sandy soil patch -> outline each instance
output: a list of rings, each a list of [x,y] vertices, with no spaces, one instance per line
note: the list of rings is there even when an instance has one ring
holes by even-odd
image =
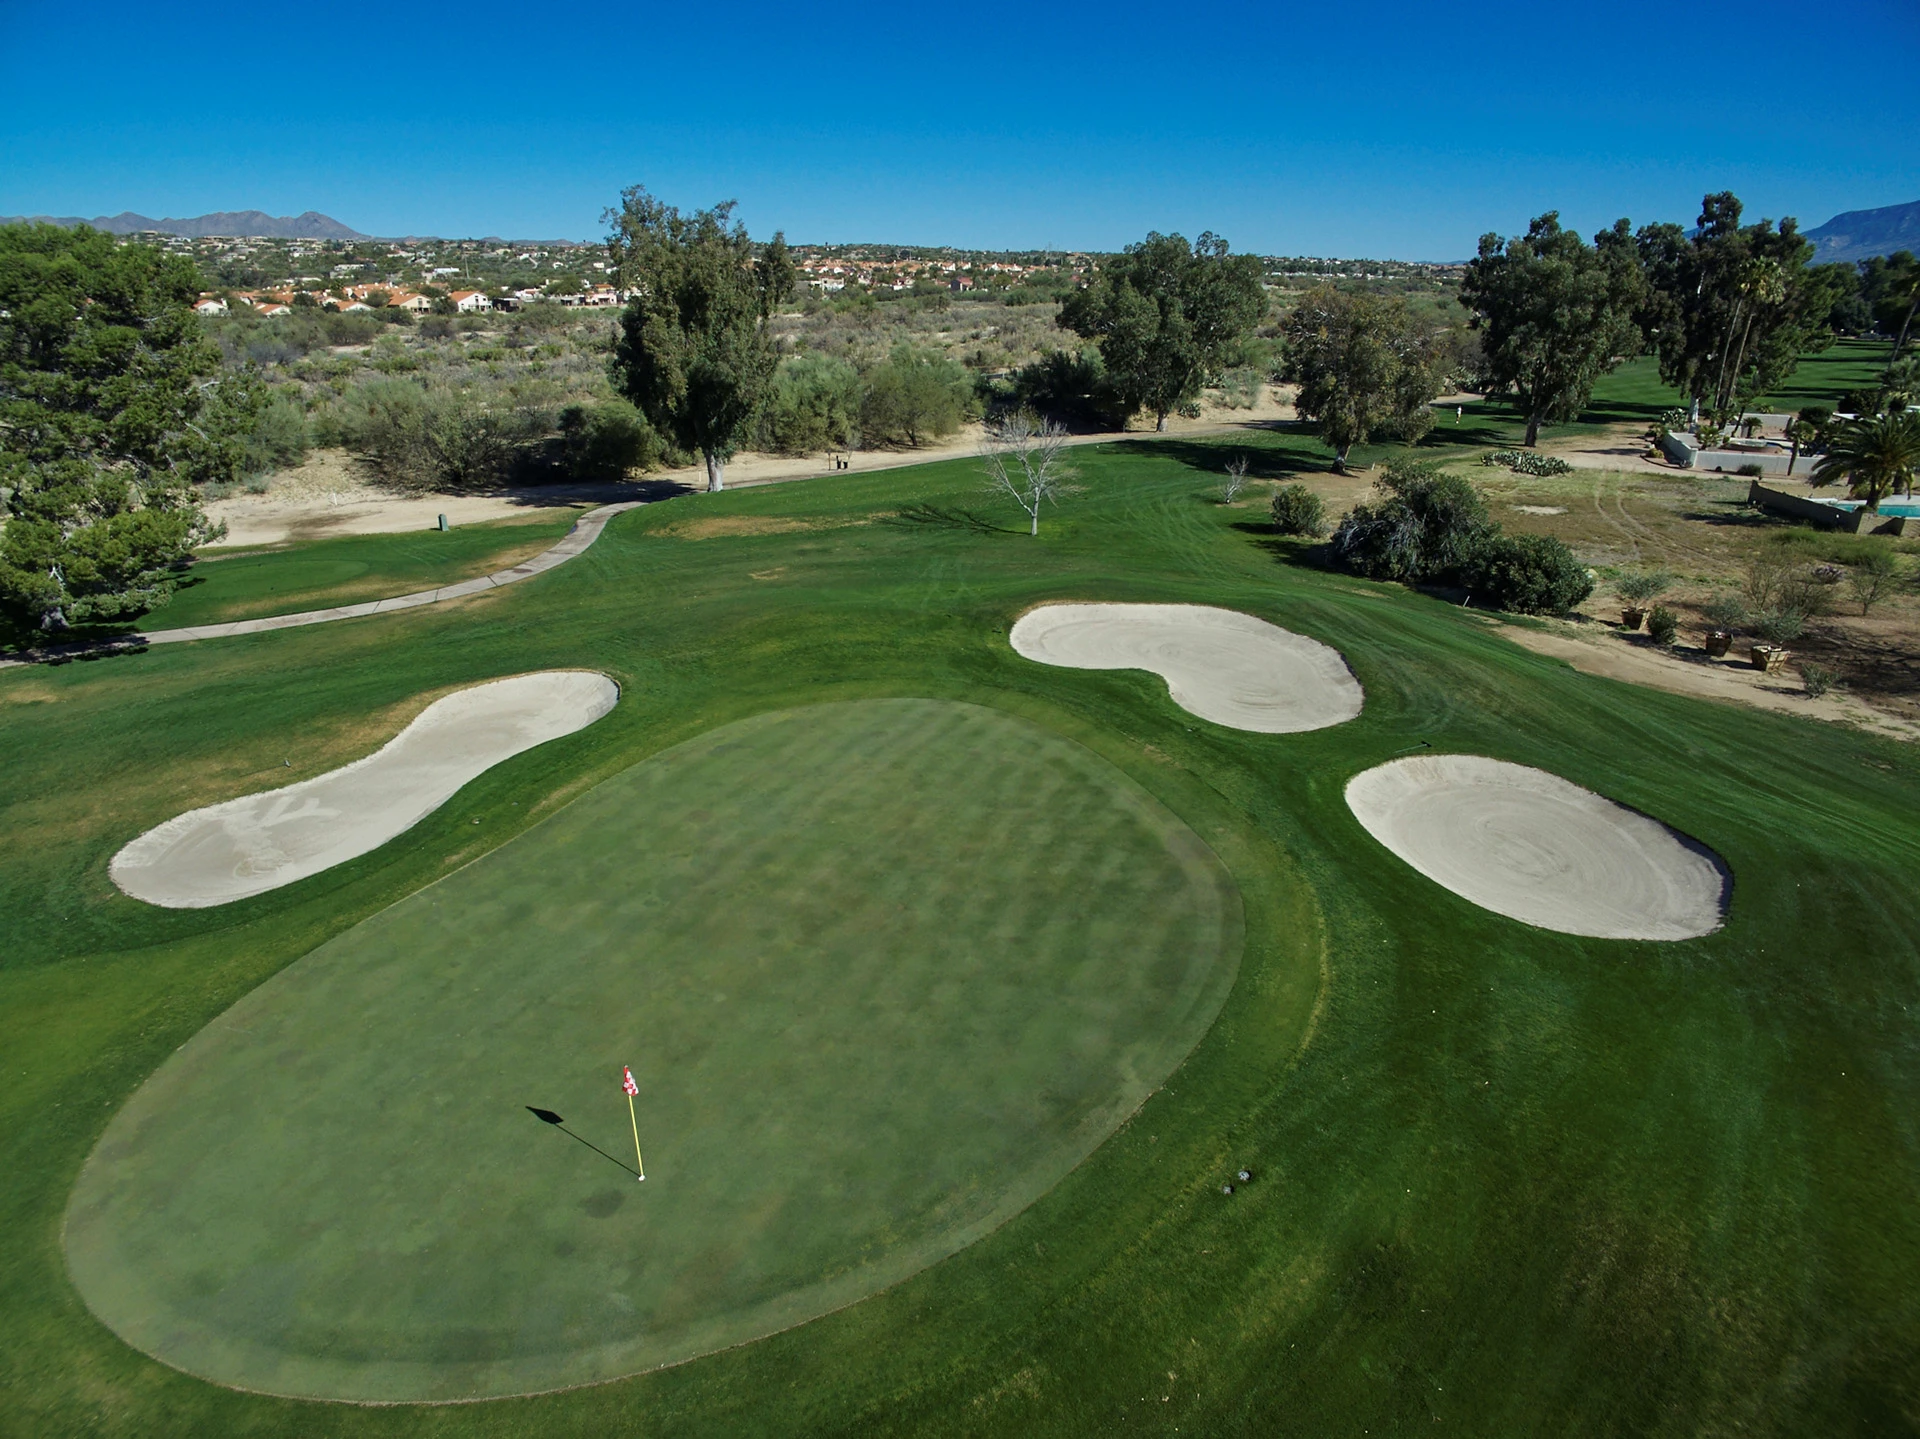
[[[241,494],[206,504],[208,515],[227,524],[229,531],[212,553],[350,535],[392,533],[435,528],[442,513],[455,525],[512,519],[541,520],[587,506],[635,498],[635,486],[629,484],[563,485],[507,490],[484,494],[412,494],[393,491],[371,482],[365,470],[342,451],[316,451],[300,467],[275,474],[265,494]]]
[[[1544,771],[1480,756],[1449,754],[1416,756],[1387,762],[1355,777],[1345,790],[1349,808],[1374,838],[1422,874],[1482,908],[1546,929],[1582,936],[1622,939],[1679,940],[1711,933],[1722,925],[1732,877],[1713,852],[1653,819]]]
[[[837,529],[871,522],[861,518],[812,519],[789,517],[734,515],[708,515],[686,518],[649,531],[652,537],[694,540],[712,538],[768,535]]]
[[[1874,708],[1853,695],[1834,691],[1815,699],[1806,695],[1793,677],[1765,674],[1737,660],[1711,660],[1701,652],[1679,652],[1635,644],[1609,627],[1562,625],[1547,629],[1502,624],[1500,634],[1537,653],[1563,660],[1584,673],[1645,685],[1688,696],[1725,701],[1802,717],[1855,725],[1894,738],[1910,741],[1920,738],[1920,724]]]
[[[609,678],[588,671],[548,671],[475,685],[437,700],[376,753],[311,779],[182,814],[134,839],[114,857],[109,870],[117,886],[133,897],[171,909],[211,907],[292,883],[372,850],[417,823],[481,773],[520,752],[590,725],[612,709],[619,690]]]
[[[1062,603],[1042,606],[1019,618],[1009,638],[1017,653],[1041,663],[1081,669],[1144,669],[1164,677],[1174,703],[1200,717],[1228,727],[1263,733],[1289,733],[1318,729],[1347,721],[1360,714],[1364,694],[1341,655],[1331,647],[1245,614],[1209,606],[1183,605]]]

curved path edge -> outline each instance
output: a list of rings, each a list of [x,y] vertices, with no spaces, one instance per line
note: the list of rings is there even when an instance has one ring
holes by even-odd
[[[558,567],[590,548],[613,516],[651,501],[634,499],[600,506],[582,515],[564,537],[546,551],[506,570],[451,585],[362,603],[231,622],[140,633],[99,643],[39,651],[27,656],[0,661],[0,668],[121,651],[136,651],[152,645],[241,636],[379,614],[438,603],[506,586]]]

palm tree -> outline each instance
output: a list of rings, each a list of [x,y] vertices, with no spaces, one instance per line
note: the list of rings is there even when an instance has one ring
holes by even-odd
[[[1920,462],[1920,411],[1904,410],[1852,422],[1835,434],[1809,476],[1811,485],[1822,486],[1844,480],[1852,496],[1865,499],[1867,509],[1874,512],[1885,495],[1910,491]]]

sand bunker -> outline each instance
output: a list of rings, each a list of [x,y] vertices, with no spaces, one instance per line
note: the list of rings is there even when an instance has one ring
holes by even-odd
[[[185,813],[137,837],[115,856],[109,870],[117,886],[135,898],[170,908],[210,907],[254,895],[312,875],[372,850],[417,823],[478,775],[516,754],[589,725],[613,709],[619,689],[608,677],[587,671],[547,671],[480,684],[437,700],[382,749],[348,765],[293,785]]]
[[[1011,630],[1011,645],[1023,656],[1045,664],[1084,669],[1145,669],[1165,678],[1173,701],[1188,711],[1223,726],[1264,733],[1292,733],[1328,727],[1355,718],[1362,709],[1363,691],[1338,652],[1325,645],[1240,612],[1199,605],[1062,603],[1043,606],[1024,615]]]
[[[1422,874],[1483,908],[1540,927],[1576,935],[1624,939],[1679,940],[1711,933],[1722,925],[1732,878],[1716,854],[1649,817],[1544,771],[1472,755],[1422,755],[1388,762],[1354,777],[1346,789],[1347,804],[1369,833]]]

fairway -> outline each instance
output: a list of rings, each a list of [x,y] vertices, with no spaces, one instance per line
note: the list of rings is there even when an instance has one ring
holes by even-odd
[[[1133,1111],[1205,1034],[1235,978],[1242,940],[1240,897],[1221,863],[1187,826],[1104,759],[1027,721],[971,703],[880,698],[774,711],[721,727],[623,770],[515,840],[346,931],[252,992],[166,1061],[116,1118],[83,1171],[66,1217],[70,1269],[89,1308],[130,1343],[175,1367],[235,1387],[302,1396],[371,1400],[458,1399],[555,1389],[670,1363],[796,1324],[895,1283],[989,1232],[1054,1185]],[[648,1181],[636,1184],[621,1065],[636,1076]],[[527,1105],[555,1109],[584,1145],[536,1121]]]

